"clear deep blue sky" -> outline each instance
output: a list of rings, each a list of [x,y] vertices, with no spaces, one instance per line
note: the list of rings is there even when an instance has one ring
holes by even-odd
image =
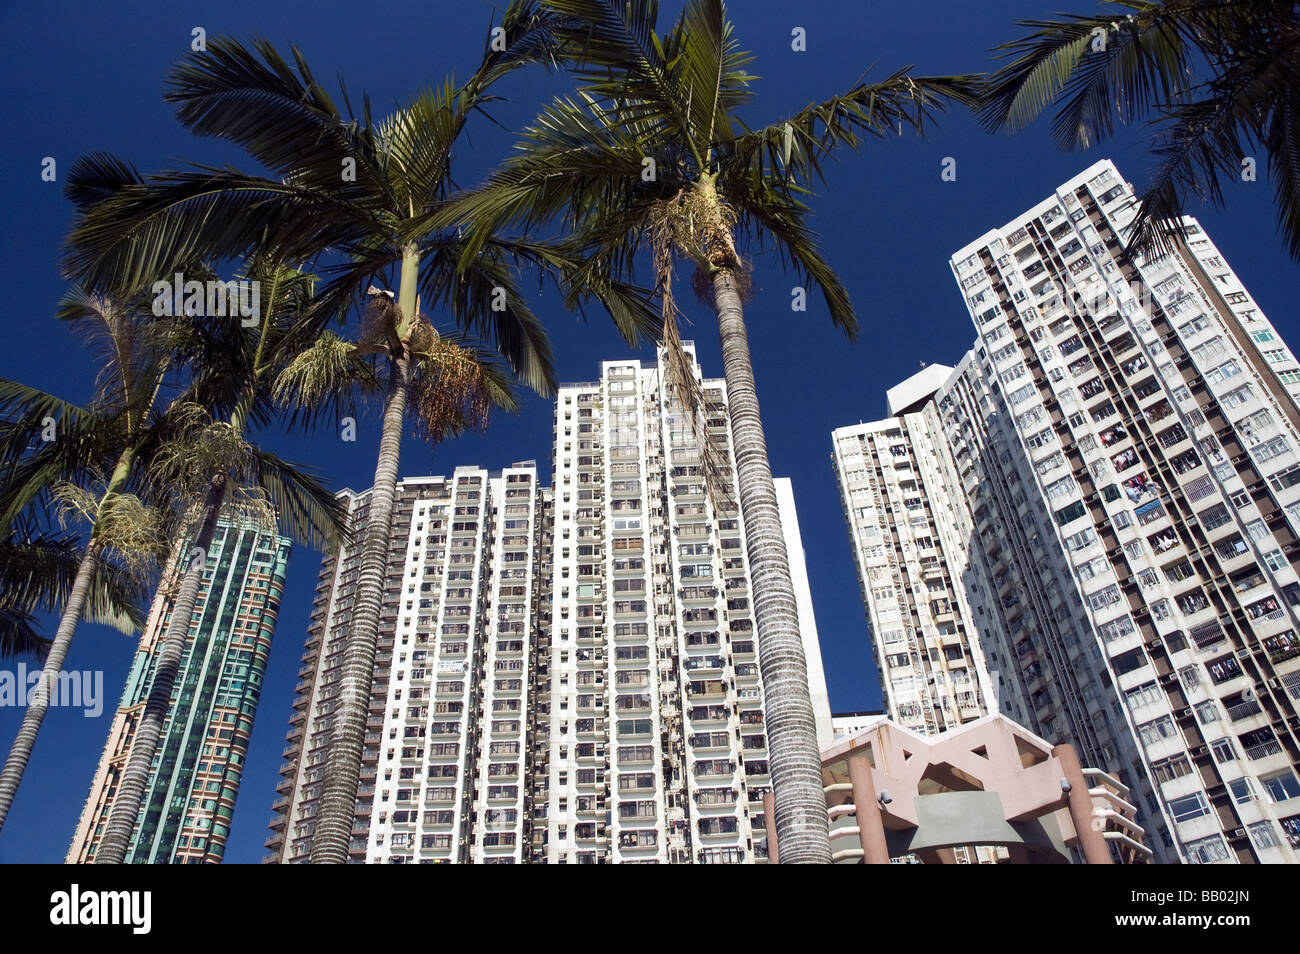
[[[815,206],[813,224],[852,295],[862,326],[861,340],[850,346],[829,324],[814,295],[803,315],[790,312],[791,285],[770,256],[756,255],[756,298],[747,313],[773,471],[793,479],[831,699],[836,712],[877,707],[881,701],[850,549],[830,462],[831,429],[885,415],[884,391],[928,362],[954,363],[973,341],[973,330],[946,263],[952,252],[1046,196],[1053,187],[1097,159],[1109,156],[1140,187],[1148,171],[1142,128],[1090,153],[1060,154],[1051,144],[1045,122],[1017,138],[986,136],[968,116],[953,114],[929,138],[869,143],[862,154],[845,154]],[[1,275],[9,293],[0,374],[82,401],[88,397],[96,369],[89,356],[51,316],[64,287],[56,262],[72,211],[62,194],[62,178],[77,155],[107,149],[150,171],[191,160],[250,166],[236,150],[185,134],[160,96],[165,71],[189,46],[191,29],[297,43],[321,79],[343,73],[353,94],[368,90],[378,113],[451,72],[462,78],[472,68],[494,6],[489,0],[415,3],[176,1],[166,3],[0,4],[0,101],[3,114]],[[937,3],[733,0],[741,45],[757,53],[756,103],[742,118],[759,125],[845,88],[874,63],[875,76],[912,63],[920,73],[982,71],[990,47],[1013,36],[1013,20],[1068,9],[1091,14],[1094,0],[941,0]],[[78,631],[67,666],[104,672],[106,711],[97,719],[52,709],[0,841],[0,862],[58,862],[68,847],[133,651],[133,640],[88,624]],[[252,863],[261,857],[319,555],[299,547],[294,554],[226,860]],[[1292,299],[1298,275],[1275,236],[1268,183],[1230,187],[1225,211],[1195,210],[1248,287],[1293,346],[1300,345]],[[549,473],[553,406],[534,395],[516,417],[497,419],[490,432],[432,449],[408,439],[401,474],[449,473],[458,463],[495,467],[533,458]],[[550,326],[561,381],[592,380],[602,361],[629,356],[626,344],[594,312],[584,325],[543,296],[536,304]],[[373,408],[354,444],[326,437],[267,440],[284,456],[317,467],[335,487],[370,485],[378,436]],[[461,184],[473,184],[514,139],[481,122],[457,162]],[[499,118],[514,129],[557,84],[533,71],[511,82]],[[716,327],[689,295],[683,295],[705,373],[721,376]],[[22,714],[0,708],[0,742],[7,750]],[[41,182],[41,159],[58,160],[59,184]],[[792,52],[789,36],[796,25],[807,31],[807,52]],[[957,181],[940,181],[941,160],[956,158]]]

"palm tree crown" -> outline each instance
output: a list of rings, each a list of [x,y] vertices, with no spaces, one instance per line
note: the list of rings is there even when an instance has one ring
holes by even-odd
[[[1129,252],[1165,252],[1182,232],[1181,220],[1188,195],[1222,206],[1224,183],[1253,176],[1256,152],[1265,152],[1274,188],[1279,230],[1293,259],[1300,263],[1300,76],[1300,7],[1285,0],[1111,0],[1110,11],[1092,16],[1064,15],[1058,19],[1020,21],[1028,32],[993,51],[1007,62],[989,78],[978,112],[988,130],[1019,132],[1053,103],[1061,103],[1053,121],[1054,140],[1063,149],[1089,148],[1113,135],[1117,127],[1147,115],[1153,117],[1155,173],[1140,195],[1141,210],[1128,239]]]

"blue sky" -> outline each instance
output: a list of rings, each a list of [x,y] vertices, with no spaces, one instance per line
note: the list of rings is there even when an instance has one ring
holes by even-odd
[[[830,462],[831,429],[885,415],[884,391],[928,362],[954,363],[973,341],[973,330],[946,263],[952,252],[1046,196],[1053,187],[1099,158],[1110,157],[1139,188],[1148,173],[1147,130],[1138,128],[1087,154],[1055,151],[1044,122],[1018,137],[985,135],[968,115],[952,114],[926,140],[871,141],[860,154],[844,154],[814,206],[812,223],[855,302],[863,334],[853,346],[832,328],[815,295],[804,314],[790,311],[791,285],[771,255],[755,252],[755,299],[746,312],[774,473],[793,478],[832,705],[837,712],[877,707],[880,699],[848,538]],[[56,262],[72,214],[61,183],[74,158],[89,151],[113,151],[147,171],[191,161],[250,166],[236,150],[185,134],[160,96],[166,68],[189,49],[191,28],[300,45],[319,78],[343,74],[353,95],[365,88],[380,113],[451,72],[462,78],[471,70],[494,6],[486,0],[416,4],[174,1],[83,6],[13,2],[0,5],[0,101],[7,144],[0,161],[5,228],[0,233],[0,273],[9,292],[0,374],[82,401],[96,374],[92,359],[51,316],[64,287]],[[911,64],[921,73],[975,72],[988,67],[987,49],[1014,35],[1013,21],[1069,8],[1090,14],[1093,3],[1032,0],[844,3],[840,0],[745,0],[731,4],[741,44],[756,53],[756,102],[743,116],[751,125],[768,122],[851,85],[866,69],[879,76]],[[79,629],[66,667],[104,672],[106,711],[98,719],[52,709],[0,841],[0,862],[58,862],[68,847],[133,651],[133,641],[100,626]],[[226,857],[234,863],[260,860],[319,556],[300,547],[293,553],[267,679]],[[1265,311],[1294,347],[1296,272],[1275,235],[1268,183],[1230,185],[1224,211],[1193,209]],[[401,474],[450,473],[458,463],[494,468],[531,458],[550,471],[552,416],[551,402],[532,396],[517,416],[497,419],[489,432],[432,448],[407,440]],[[601,361],[628,357],[628,346],[594,310],[585,324],[543,294],[535,304],[551,332],[561,381],[592,380]],[[352,444],[326,434],[309,438],[263,435],[283,456],[316,467],[334,487],[370,485],[378,436],[373,407]],[[560,82],[532,71],[508,84],[497,119],[517,129]],[[460,183],[470,185],[509,148],[514,136],[481,122],[457,162]],[[681,296],[690,323],[681,333],[696,340],[705,374],[721,375],[715,323],[689,295]],[[0,743],[11,744],[22,710],[0,708]],[[41,161],[56,158],[59,183],[41,182]],[[793,28],[806,30],[806,52],[790,49]],[[945,156],[956,160],[956,182],[939,177]]]

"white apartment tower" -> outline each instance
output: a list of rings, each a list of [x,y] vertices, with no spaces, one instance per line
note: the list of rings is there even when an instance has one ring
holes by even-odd
[[[887,393],[893,418],[834,431],[834,457],[889,714],[896,721],[925,734],[946,731],[987,712],[1007,715],[1045,738],[1073,744],[1088,763],[1122,777],[1139,796],[1153,796],[1150,782],[1127,768],[1137,761],[1135,742],[1111,689],[1107,667],[1073,584],[1069,567],[1035,487],[1025,481],[1031,468],[976,353],[968,352],[955,368],[933,365]],[[1163,815],[1143,801],[1137,811],[1148,836],[1163,825]],[[1156,860],[1176,860],[1156,840]],[[978,685],[980,696],[959,694],[964,685]]]
[[[979,333],[977,351],[993,395],[1005,405],[1026,467],[1031,508],[1050,515],[1050,527],[1096,639],[1114,699],[1100,709],[1135,738],[1130,776],[1154,781],[1148,814],[1161,813],[1164,845],[1188,862],[1294,862],[1300,847],[1299,714],[1300,680],[1299,589],[1300,531],[1300,365],[1193,219],[1184,220],[1189,238],[1174,255],[1131,262],[1121,251],[1137,208],[1134,192],[1110,162],[1100,162],[1061,186],[1052,196],[956,253],[951,264]]]
[[[699,444],[666,386],[661,367],[643,367],[639,361],[605,362],[600,381],[559,389],[555,430],[554,608],[545,683],[538,682],[539,703],[546,711],[547,787],[535,808],[534,845],[539,859],[554,863],[745,863],[767,857],[761,796],[771,788],[743,524],[736,503],[724,502],[716,513],[703,479]],[[831,740],[830,715],[788,482],[780,494],[799,600],[800,620],[823,745]],[[724,482],[734,482],[724,380],[704,380],[707,434],[726,458]]]
[[[458,467],[452,476],[399,481],[351,860],[372,863],[745,863],[767,859],[762,797],[771,787],[743,525],[736,503],[723,503],[719,514],[705,488],[697,439],[666,392],[660,368],[625,361],[605,363],[600,382],[561,388],[556,404],[554,491],[542,488],[531,461],[494,474],[477,467]],[[357,541],[323,562],[286,750],[267,861],[306,861],[357,578],[369,493],[346,492]],[[777,480],[777,494],[794,581],[820,743],[832,742],[830,712],[790,481]],[[734,482],[724,381],[706,380],[707,432],[725,456],[723,482]]]
[[[889,716],[904,727],[931,736],[993,711],[993,691],[978,634],[978,628],[963,577],[969,570],[969,536],[958,517],[959,485],[929,398],[936,384],[945,381],[953,369],[934,364],[890,392],[889,409],[895,416],[881,421],[837,429],[833,434],[834,461],[875,647],[876,662]]]
[[[399,480],[383,599],[378,649],[351,854],[352,860],[375,863],[508,862],[521,861],[528,838],[529,796],[526,742],[532,660],[537,632],[546,620],[548,497],[539,487],[534,464],[512,466],[495,477],[478,467],[458,467],[452,476]],[[353,543],[325,561],[320,574],[282,771],[268,861],[301,862],[308,857],[321,775],[330,736],[345,635],[350,622],[371,492],[344,491],[354,527]]]

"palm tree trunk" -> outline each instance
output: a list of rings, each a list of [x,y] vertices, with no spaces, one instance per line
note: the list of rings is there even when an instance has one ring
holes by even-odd
[[[128,760],[121,776],[103,836],[95,855],[95,864],[124,864],[136,825],[164,724],[171,708],[171,699],[176,677],[183,658],[208,552],[223,505],[227,486],[227,476],[218,471],[211,476],[204,501],[198,535],[188,556],[181,585],[173,605],[164,643],[158,657],[146,705],[130,747]]]
[[[385,403],[379,456],[371,494],[354,610],[344,652],[343,669],[327,759],[325,763],[309,861],[314,864],[343,864],[348,860],[360,777],[363,747],[370,704],[384,581],[390,543],[390,530],[405,413],[411,376],[410,359],[405,353],[393,362]]]
[[[92,582],[101,561],[102,544],[92,537],[82,559],[31,703],[25,714],[15,741],[0,773],[0,829],[2,829],[31,755],[36,739],[68,652],[72,638],[83,611]],[[26,686],[19,686],[17,690],[25,695]]]
[[[754,605],[780,863],[831,863],[828,820],[814,717],[795,598],[757,398],[741,301],[731,270],[723,268],[713,276],[741,508],[753,585]]]

